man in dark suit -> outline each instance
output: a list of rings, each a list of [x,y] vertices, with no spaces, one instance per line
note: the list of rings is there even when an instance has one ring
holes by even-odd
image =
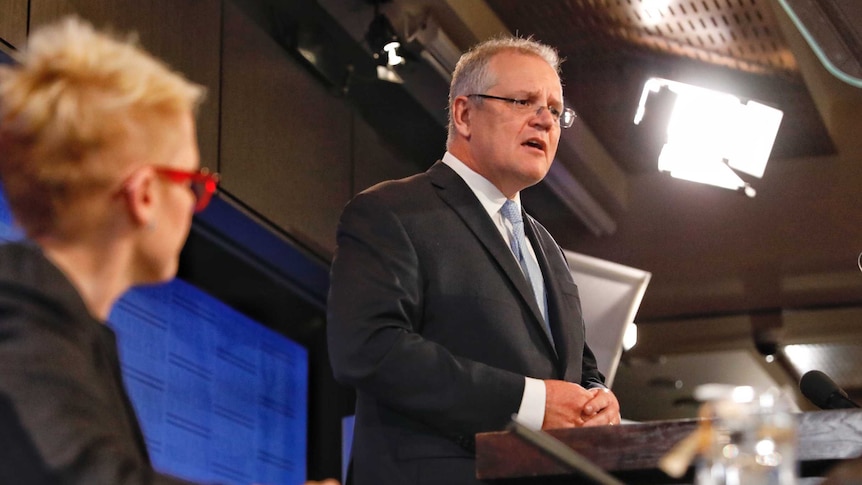
[[[593,355],[585,343],[579,295],[560,248],[544,228],[520,209],[519,191],[541,181],[553,162],[562,126],[570,126],[574,113],[564,107],[556,51],[530,39],[506,38],[481,43],[461,58],[453,76],[449,100],[450,121],[446,155],[425,173],[377,185],[356,196],[345,209],[339,226],[328,307],[329,347],[335,377],[358,391],[352,475],[357,485],[436,483],[450,485],[476,483],[472,445],[474,433],[502,429],[516,412],[520,420],[536,428],[619,424],[619,403],[604,385]]]

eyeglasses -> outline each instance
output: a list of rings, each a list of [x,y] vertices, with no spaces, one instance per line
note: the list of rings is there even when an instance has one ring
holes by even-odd
[[[563,128],[568,128],[572,126],[577,115],[572,108],[565,108],[561,111],[557,108],[543,105],[526,99],[518,99],[496,96],[485,94],[470,94],[466,97],[476,97],[504,101],[508,103],[515,111],[526,113],[533,113],[537,116],[541,114],[542,110],[547,109],[555,121]]]
[[[164,167],[154,167],[156,173],[175,183],[188,183],[196,199],[196,204],[194,208],[195,213],[200,212],[206,208],[217,189],[220,176],[216,173],[210,173],[208,169],[204,168],[194,171],[188,171],[180,170]]]

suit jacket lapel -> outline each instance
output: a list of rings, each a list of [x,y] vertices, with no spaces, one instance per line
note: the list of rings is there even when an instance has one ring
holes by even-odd
[[[555,273],[556,269],[550,265],[549,255],[560,251],[557,245],[538,236],[539,232],[535,226],[536,222],[531,216],[524,217],[526,235],[532,245],[542,272],[547,296],[548,314],[548,323],[553,336],[555,349],[561,371],[566,368],[569,351],[569,336],[563,323],[566,317],[560,311],[560,300],[565,297],[560,287],[561,277]]]
[[[485,247],[498,263],[506,277],[513,283],[522,299],[529,307],[533,315],[533,324],[538,325],[543,335],[546,335],[540,310],[527,280],[509,248],[501,236],[497,228],[467,184],[449,167],[438,161],[427,172],[441,199],[455,211],[474,235]],[[554,351],[550,340],[546,338],[546,343],[553,354]]]

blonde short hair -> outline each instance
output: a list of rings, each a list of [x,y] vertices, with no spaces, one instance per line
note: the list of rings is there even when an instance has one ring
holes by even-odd
[[[97,31],[88,23],[75,18],[67,18],[58,23],[41,28],[31,34],[27,47],[16,59],[17,64],[0,67],[0,178],[15,218],[30,238],[46,234],[56,228],[64,208],[83,194],[110,188],[129,172],[132,161],[98,156],[121,145],[131,136],[146,128],[155,129],[159,123],[196,110],[205,93],[204,88],[190,82],[144,51],[132,39],[119,39]]]
[[[450,86],[448,107],[449,111],[448,137],[447,146],[453,141],[455,134],[454,120],[452,118],[452,109],[455,98],[463,95],[483,93],[497,82],[488,68],[491,59],[498,54],[505,51],[512,51],[517,53],[536,56],[546,61],[559,76],[561,60],[556,50],[552,47],[534,40],[530,37],[505,36],[490,39],[476,45],[461,56],[454,70]]]

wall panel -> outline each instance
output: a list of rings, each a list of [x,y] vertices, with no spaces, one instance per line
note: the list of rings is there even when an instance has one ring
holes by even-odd
[[[342,100],[329,93],[319,81],[228,1],[225,8],[222,96],[221,170],[223,177],[223,189],[322,255],[330,255],[334,249],[335,231],[339,215],[350,195],[351,159],[351,110]]]
[[[207,98],[198,116],[198,133],[202,164],[211,168],[216,168],[218,141],[221,2],[217,0],[31,0],[31,28],[54,21],[66,15],[75,14],[91,22],[98,28],[106,28],[122,34],[136,32],[142,46],[193,81],[205,85],[208,91]]]
[[[390,179],[402,178],[423,171],[417,164],[406,157],[398,154],[397,149],[391,145],[360,117],[356,116],[354,131],[354,169],[353,191],[357,193],[379,182]],[[445,147],[441,145],[438,157],[442,157]],[[429,155],[429,161],[435,155]]]
[[[27,18],[28,0],[0,0],[0,38],[2,42],[16,48],[20,48],[26,39],[27,31]]]

